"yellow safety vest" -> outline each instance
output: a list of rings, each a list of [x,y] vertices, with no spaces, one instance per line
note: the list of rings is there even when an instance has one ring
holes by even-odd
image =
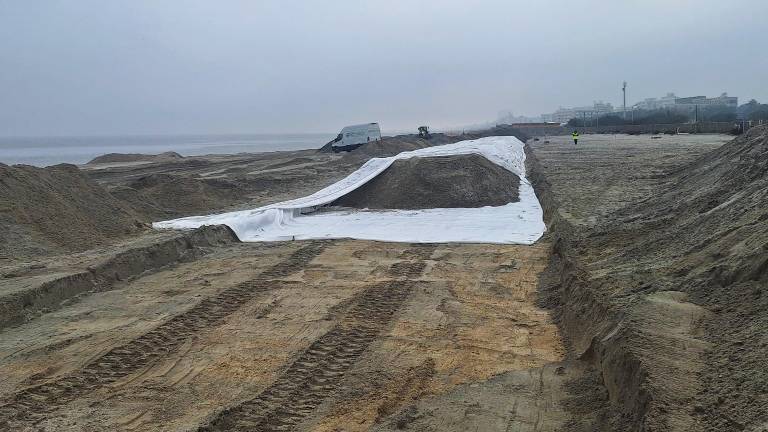
[[[573,139],[577,139],[579,138],[579,134],[576,132],[572,133],[572,135]]]

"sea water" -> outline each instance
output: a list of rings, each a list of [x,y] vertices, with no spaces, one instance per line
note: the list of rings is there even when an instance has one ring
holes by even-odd
[[[319,148],[334,137],[333,133],[322,133],[306,134],[253,134],[231,135],[179,135],[133,136],[43,137],[0,137],[0,163],[9,164],[25,164],[39,166],[47,166],[62,163],[83,164],[97,156],[109,153],[131,153],[154,154],[171,151],[187,156],[210,154],[228,154],[310,149]]]

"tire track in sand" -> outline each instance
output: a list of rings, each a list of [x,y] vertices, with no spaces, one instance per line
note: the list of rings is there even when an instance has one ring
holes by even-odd
[[[262,272],[254,279],[238,284],[202,301],[187,311],[177,315],[150,331],[124,345],[114,348],[68,375],[56,380],[21,390],[0,405],[0,428],[41,420],[48,414],[74,400],[146,367],[179,348],[197,333],[205,329],[222,323],[226,317],[259,295],[281,286],[282,282],[274,279],[288,276],[301,270],[323,251],[330,243],[322,241],[315,241],[294,252],[285,259]]]
[[[333,391],[339,387],[345,374],[369,346],[389,324],[397,311],[407,298],[416,282],[408,279],[418,277],[426,266],[424,261],[395,262],[388,273],[400,279],[375,283],[366,288],[353,299],[351,306],[337,325],[310,345],[274,383],[254,398],[229,408],[217,414],[206,424],[199,428],[198,432],[239,431],[289,431],[314,412]],[[436,247],[418,245],[400,256],[406,258],[429,258]]]

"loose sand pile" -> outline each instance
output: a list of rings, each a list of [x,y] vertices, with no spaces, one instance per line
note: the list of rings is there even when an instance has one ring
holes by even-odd
[[[120,200],[130,204],[139,214],[153,221],[220,212],[237,206],[252,208],[278,201],[291,199],[310,194],[342,178],[360,166],[365,161],[343,159],[336,155],[319,154],[311,150],[254,154],[222,155],[201,156],[141,164],[120,164],[84,167],[84,172]]]
[[[728,431],[753,430],[764,424],[768,410],[768,279],[768,127],[754,129],[671,175],[668,183],[670,187],[660,190],[650,199],[625,208],[587,240],[578,255],[596,254],[602,268],[629,269],[613,274],[599,290],[612,293],[620,286],[624,296],[642,298],[670,291],[683,291],[690,302],[704,307],[709,315],[698,324],[702,329],[699,336],[712,345],[701,357],[694,350],[680,351],[677,347],[653,346],[659,342],[643,341],[644,363],[654,376],[675,376],[675,380],[654,381],[647,385],[661,387],[651,395],[661,406],[651,405],[645,421],[652,425],[655,418],[665,419],[669,412],[690,415],[706,430]],[[701,388],[694,400],[674,401],[683,384]],[[658,353],[670,350],[668,364]],[[687,379],[680,371],[686,369],[695,371]],[[701,363],[701,367],[681,365]],[[668,321],[655,324],[671,325]]]
[[[489,206],[501,206],[518,200],[519,177],[511,172],[479,155],[459,155],[455,156],[424,158],[413,158],[395,161],[391,166],[378,176],[358,189],[336,200],[332,205],[356,208],[383,209],[470,208]]]
[[[729,431],[743,430],[742,425],[756,425],[765,421],[768,410],[768,292],[768,127],[756,128],[708,155],[679,174],[679,187],[668,191],[652,202],[640,223],[655,230],[647,240],[633,249],[631,253],[655,254],[661,252],[672,260],[673,276],[682,289],[690,293],[696,302],[703,304],[717,312],[707,326],[708,340],[714,344],[702,377],[704,388],[701,414],[710,430]],[[670,218],[666,224],[659,224],[656,218]]]
[[[151,174],[139,178],[123,186],[114,188],[110,190],[113,196],[127,203],[139,213],[151,219],[191,214],[206,210],[226,208],[246,196],[247,191],[244,185],[235,180],[215,178],[203,179],[186,176],[163,174]]]
[[[144,224],[128,205],[121,202],[87,177],[76,166],[64,164],[45,168],[20,165],[11,167],[0,163],[0,256],[16,258],[34,255],[43,255],[54,252],[81,251],[144,229]]]

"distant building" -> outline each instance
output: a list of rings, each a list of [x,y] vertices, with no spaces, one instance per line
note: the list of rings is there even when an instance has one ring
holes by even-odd
[[[647,98],[642,101],[635,104],[634,109],[652,110],[668,108],[674,106],[675,102],[678,98],[674,93],[667,93],[667,95],[660,98]]]
[[[658,98],[648,98],[634,105],[633,108],[636,109],[650,110],[671,108],[682,109],[686,109],[693,108],[697,106],[719,106],[735,108],[738,106],[738,98],[729,96],[725,93],[713,98],[707,98],[706,96],[678,97],[671,93],[667,93],[666,97]]]
[[[712,102],[710,103],[716,104],[720,104],[728,107],[737,108],[738,106],[738,97],[728,96],[726,92],[723,92],[719,97],[707,99]]]
[[[589,120],[598,118],[609,114],[613,114],[615,110],[612,104],[600,101],[598,102],[594,102],[592,106],[569,108],[560,107],[558,110],[551,114],[544,114],[541,116],[543,121],[548,122],[564,123],[574,118]]]
[[[539,117],[516,116],[510,111],[499,111],[496,122],[498,124],[509,124],[532,123],[537,123],[543,120]]]
[[[680,106],[700,106],[704,105],[711,106],[721,106],[734,108],[738,107],[738,98],[729,96],[725,93],[722,93],[719,97],[709,98],[705,96],[698,96],[682,98],[677,98],[675,101],[675,105]]]
[[[707,98],[706,96],[680,97],[671,92],[659,98],[647,98],[633,105],[631,110],[646,110],[671,109],[684,112],[692,112],[704,106],[709,107],[723,107],[734,108],[738,107],[738,98],[730,96],[723,92],[719,97]],[[569,108],[561,107],[553,113],[541,115],[541,121],[549,122],[565,123],[572,119],[592,120],[610,114],[621,116],[623,112],[623,108],[615,108],[609,103],[600,102],[594,102],[592,106]]]

